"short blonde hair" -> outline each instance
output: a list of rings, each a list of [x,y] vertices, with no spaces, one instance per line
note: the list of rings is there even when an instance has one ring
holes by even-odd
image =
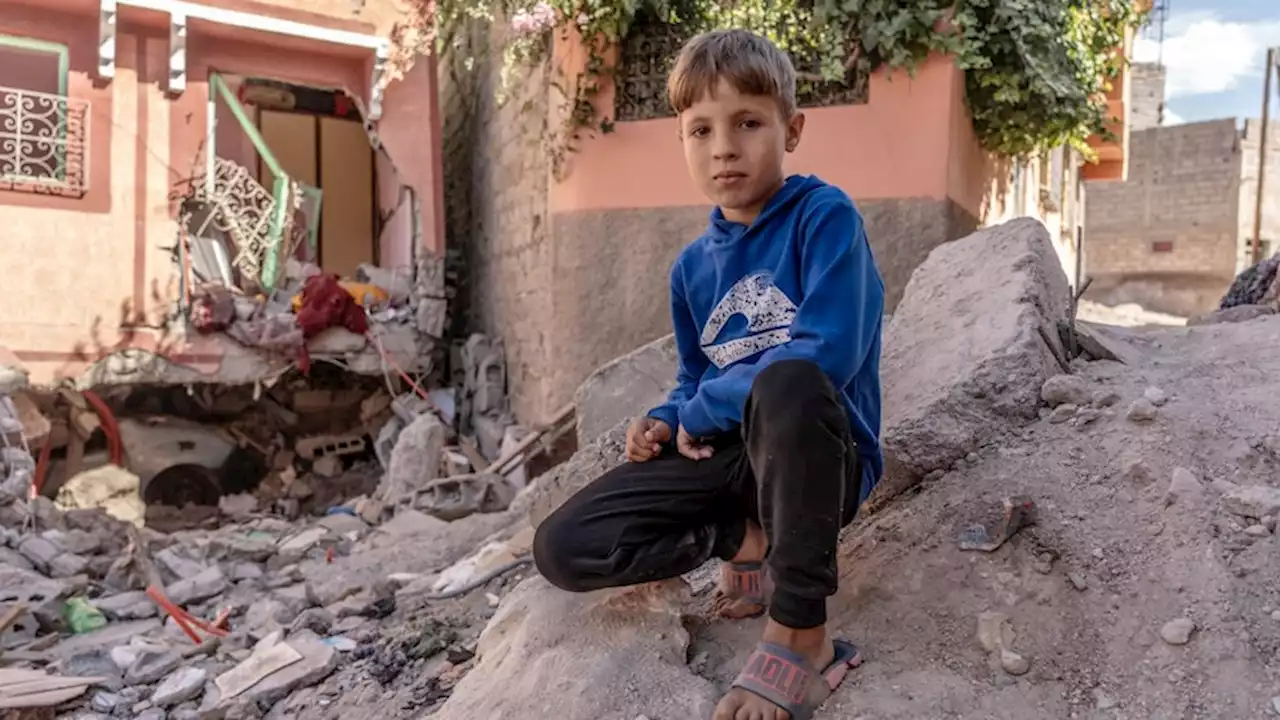
[[[727,80],[739,93],[771,97],[776,100],[784,116],[790,118],[796,110],[796,73],[789,57],[766,38],[746,30],[733,29],[712,31],[698,35],[684,45],[668,78],[668,98],[675,112],[681,113],[707,95],[712,94],[721,79]]]

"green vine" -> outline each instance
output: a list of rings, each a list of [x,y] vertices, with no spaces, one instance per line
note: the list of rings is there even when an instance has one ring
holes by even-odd
[[[1134,0],[734,0],[730,3],[696,0],[498,0],[497,14],[512,21],[513,38],[504,50],[504,78],[515,78],[512,69],[544,60],[553,32],[571,30],[583,38],[588,60],[586,69],[570,80],[562,147],[551,150],[561,156],[583,132],[610,132],[612,112],[594,107],[593,98],[614,72],[606,51],[622,42],[638,17],[657,17],[689,34],[718,27],[744,27],[764,34],[797,59],[802,95],[806,88],[854,83],[854,79],[878,68],[914,70],[932,53],[948,53],[965,72],[966,97],[978,138],[987,150],[1006,157],[1024,157],[1066,144],[1093,158],[1086,140],[1094,134],[1108,135],[1104,94],[1126,63],[1120,52],[1128,31],[1138,27],[1146,16]],[[490,0],[438,0],[434,8],[439,32],[447,36],[450,25],[476,19],[492,19]]]

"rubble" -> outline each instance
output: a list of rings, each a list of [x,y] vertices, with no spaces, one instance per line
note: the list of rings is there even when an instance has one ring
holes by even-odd
[[[1046,230],[1037,220],[1026,218],[982,230],[968,237],[938,246],[914,272],[884,334],[881,366],[883,405],[882,445],[889,458],[881,495],[892,496],[934,470],[945,470],[973,450],[1003,438],[1036,419],[1043,383],[1058,372],[1061,349],[1055,345],[1057,321],[1065,319],[1071,293]],[[949,309],[961,309],[972,322],[958,322]]]

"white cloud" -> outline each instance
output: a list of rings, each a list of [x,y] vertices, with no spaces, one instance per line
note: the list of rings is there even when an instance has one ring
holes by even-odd
[[[1153,62],[1160,58],[1167,69],[1166,98],[1172,98],[1217,93],[1236,89],[1243,81],[1262,76],[1266,47],[1280,45],[1280,21],[1265,21],[1250,23],[1222,21],[1216,14],[1201,12],[1186,15],[1168,23],[1162,52],[1153,32],[1149,30],[1135,42],[1134,59],[1141,62]]]
[[[1164,126],[1177,125],[1185,123],[1185,119],[1170,109],[1166,106],[1164,110],[1161,124]]]

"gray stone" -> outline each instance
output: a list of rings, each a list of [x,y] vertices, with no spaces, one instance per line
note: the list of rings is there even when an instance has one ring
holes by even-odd
[[[110,714],[117,707],[121,705],[122,701],[120,696],[114,693],[99,691],[93,695],[90,701],[90,708],[96,712]]]
[[[389,504],[396,504],[403,498],[409,497],[423,484],[438,477],[448,429],[433,413],[426,413],[417,417],[400,434],[391,454],[388,471],[378,489],[377,498]]]
[[[183,661],[182,655],[173,650],[165,650],[150,648],[144,648],[125,674],[125,680],[132,685],[144,685],[156,682],[180,667]]]
[[[557,717],[567,720],[614,718],[628,720],[637,716],[637,699],[643,699],[645,715],[657,718],[710,718],[721,693],[710,681],[691,672],[688,666],[689,634],[682,628],[680,607],[687,599],[686,585],[679,579],[618,590],[577,594],[561,592],[537,575],[520,583],[503,601],[480,640],[477,653],[482,660],[464,676],[432,720],[465,720],[530,717],[530,708],[558,708]],[[626,688],[624,692],[597,692],[601,687]],[[553,654],[557,662],[545,661]],[[567,706],[564,698],[574,698]]]
[[[25,557],[16,551],[6,547],[0,546],[0,566],[8,566],[30,571],[35,569],[31,562]]]
[[[151,697],[151,701],[156,705],[162,707],[174,706],[195,698],[203,691],[208,674],[204,669],[189,666],[180,668],[169,674],[157,687]]]
[[[578,446],[582,448],[618,424],[636,417],[662,403],[675,384],[678,359],[674,335],[667,335],[598,368],[579,386],[575,394]]]
[[[259,564],[248,562],[237,562],[232,565],[230,569],[230,577],[233,581],[256,580],[260,579],[264,576],[264,572]]]
[[[1136,400],[1131,403],[1126,413],[1127,419],[1133,422],[1140,423],[1150,422],[1155,418],[1157,413],[1156,406],[1144,397]]]
[[[92,677],[101,677],[105,680],[98,684],[109,690],[118,691],[122,686],[122,672],[113,660],[108,650],[104,648],[93,648],[75,654],[63,661],[60,670],[62,674],[69,676]]]
[[[1121,399],[1119,394],[1114,391],[1104,390],[1099,390],[1092,393],[1090,404],[1096,408],[1107,408],[1116,405]]]
[[[1157,407],[1161,407],[1167,403],[1168,398],[1164,391],[1157,387],[1152,386],[1145,389],[1143,396],[1148,402]]]
[[[1178,503],[1193,503],[1204,498],[1204,489],[1202,485],[1190,471],[1179,466],[1173,472],[1169,487],[1165,496],[1165,502],[1166,506]]]
[[[155,617],[158,611],[155,605],[143,591],[133,591],[107,597],[92,600],[91,604],[102,612],[109,620],[137,620]]]
[[[39,536],[30,536],[21,542],[17,548],[18,552],[24,557],[38,570],[46,573],[55,558],[61,553],[61,549],[51,542]]]
[[[54,558],[49,564],[49,576],[56,578],[70,578],[84,573],[88,567],[89,563],[84,557],[70,553],[62,553]]]
[[[1059,405],[1053,409],[1049,416],[1049,422],[1055,424],[1060,424],[1069,420],[1075,416],[1078,408],[1075,404],[1065,403]]]
[[[1187,618],[1178,618],[1167,623],[1161,628],[1160,633],[1161,637],[1166,643],[1176,646],[1186,645],[1190,640],[1192,634],[1196,628],[1195,623],[1191,620]]]
[[[974,449],[994,441],[1037,419],[1045,380],[1061,372],[1055,353],[1060,351],[1055,327],[1066,317],[1070,290],[1045,227],[1038,220],[1023,218],[977,232],[965,238],[936,247],[912,275],[884,337],[881,367],[885,422],[882,439],[887,458],[881,497],[893,496],[933,470],[947,468]]]
[[[209,569],[204,565],[180,554],[173,548],[167,548],[155,553],[155,561],[158,567],[167,573],[173,580],[186,580],[197,576]]]
[[[205,600],[220,594],[227,589],[227,581],[220,568],[213,566],[192,577],[177,582],[169,586],[167,593],[170,599],[178,605],[185,605]]]
[[[322,608],[309,608],[297,616],[290,625],[289,630],[291,635],[305,629],[322,636],[328,634],[336,620],[334,614]]]
[[[300,654],[302,659],[269,675],[246,691],[245,696],[261,706],[267,707],[286,697],[296,690],[314,685],[322,681],[336,669],[340,658],[334,648],[314,638],[299,637],[289,639],[286,643]]]
[[[166,720],[166,714],[164,710],[157,708],[150,708],[143,710],[135,716],[134,720]]]
[[[1052,408],[1065,404],[1080,406],[1086,405],[1092,398],[1087,384],[1083,378],[1075,375],[1061,374],[1050,377],[1045,381],[1041,388],[1041,399]]]
[[[1014,676],[1020,676],[1026,674],[1030,668],[1030,662],[1023,656],[1011,650],[1005,649],[1000,652],[1000,660],[1002,669],[1007,673]]]
[[[1223,508],[1231,514],[1248,518],[1261,518],[1280,513],[1280,489],[1264,486],[1231,486],[1222,497]]]

